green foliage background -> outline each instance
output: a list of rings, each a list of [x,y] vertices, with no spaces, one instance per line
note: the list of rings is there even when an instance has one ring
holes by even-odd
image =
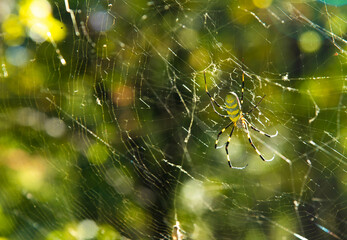
[[[294,239],[300,237],[308,239],[343,239],[347,237],[346,206],[346,136],[346,34],[347,30],[346,5],[336,6],[314,1],[178,1],[70,1],[70,6],[76,16],[77,35],[64,1],[50,1],[52,16],[60,27],[52,34],[54,42],[48,38],[37,43],[30,36],[30,15],[17,21],[18,29],[12,21],[9,28],[5,28],[6,17],[1,18],[2,30],[0,45],[1,70],[0,87],[0,239],[175,239],[179,231],[187,239]],[[241,92],[241,72],[246,74],[245,112],[265,94],[265,99],[248,119],[267,133],[280,132],[276,138],[268,139],[252,131],[254,143],[268,159],[274,154],[276,159],[269,163],[262,162],[247,141],[246,134],[237,129],[228,148],[234,166],[250,165],[244,170],[228,169],[224,147],[215,151],[213,147],[217,133],[229,122],[215,115],[204,88],[203,71],[207,76],[209,90],[221,104],[227,91]],[[31,1],[17,1],[10,12],[19,17]],[[27,54],[18,58],[17,50],[23,51]],[[66,36],[58,40],[59,30]],[[228,138],[223,135],[221,145]],[[93,22],[103,29],[93,26]]]

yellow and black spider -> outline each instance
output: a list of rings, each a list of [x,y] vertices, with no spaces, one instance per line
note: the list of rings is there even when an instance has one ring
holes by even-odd
[[[216,149],[219,140],[219,136],[229,127],[233,125],[228,139],[226,143],[225,148],[227,154],[227,158],[230,168],[239,169],[244,169],[248,164],[243,167],[235,167],[231,164],[229,155],[228,148],[231,138],[233,132],[235,127],[243,128],[247,134],[249,142],[259,156],[263,161],[273,161],[274,157],[268,160],[264,158],[260,152],[255,146],[252,141],[248,127],[249,127],[255,131],[260,133],[270,138],[277,136],[278,132],[276,130],[276,134],[270,135],[258,129],[249,123],[244,117],[250,113],[256,108],[257,108],[261,101],[265,98],[265,94],[256,105],[254,105],[252,109],[245,113],[242,112],[243,101],[244,85],[244,73],[242,73],[242,88],[241,99],[240,101],[236,93],[232,92],[226,95],[225,100],[225,105],[221,106],[211,95],[207,88],[206,75],[204,71],[205,90],[210,99],[210,101],[215,113],[224,118],[230,118],[231,122],[224,128],[218,133],[217,138],[215,144]],[[227,112],[227,115],[222,114],[217,111],[214,104],[223,111]]]

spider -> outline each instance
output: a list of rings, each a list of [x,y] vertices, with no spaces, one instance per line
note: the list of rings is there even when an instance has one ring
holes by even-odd
[[[271,161],[274,159],[274,155],[271,159],[265,159],[260,152],[254,145],[249,132],[249,126],[253,130],[262,134],[270,138],[277,136],[278,130],[274,135],[270,135],[258,129],[249,123],[244,117],[250,113],[257,108],[266,95],[263,96],[256,105],[254,105],[252,109],[245,113],[242,112],[243,101],[244,85],[244,73],[242,73],[242,91],[240,100],[235,92],[230,92],[230,94],[227,94],[225,98],[225,105],[221,106],[211,95],[207,88],[206,75],[204,71],[205,90],[210,99],[211,104],[215,113],[224,118],[230,118],[231,122],[224,128],[218,133],[215,145],[216,150],[220,135],[225,132],[226,129],[232,126],[232,128],[228,139],[226,143],[225,148],[227,156],[227,160],[230,168],[238,169],[242,169],[247,168],[248,164],[243,167],[236,167],[231,165],[228,149],[229,144],[235,127],[239,128],[244,129],[247,135],[249,142],[259,156],[263,161]],[[214,104],[223,111],[227,111],[227,115],[222,114],[217,111]]]

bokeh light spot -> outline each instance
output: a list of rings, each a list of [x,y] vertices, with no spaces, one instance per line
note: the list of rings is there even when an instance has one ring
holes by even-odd
[[[14,8],[14,2],[16,1],[0,1],[0,22],[1,22],[8,18],[11,13],[13,6]]]
[[[33,15],[34,16],[38,18],[44,18],[48,17],[51,13],[51,7],[50,3],[45,0],[34,0],[30,5],[30,10]]]
[[[4,36],[5,43],[12,46],[14,45],[18,45],[22,44],[24,40],[25,34],[24,28],[20,21],[20,20],[17,15],[12,15],[4,21],[2,25],[2,29]]]
[[[317,32],[313,31],[307,31],[300,35],[299,40],[299,45],[301,50],[308,53],[316,52],[321,46],[322,42],[322,40],[320,36]]]
[[[107,12],[101,11],[97,12],[96,12],[91,15],[90,20],[91,27],[96,31],[100,32],[109,30],[112,26],[112,19],[110,15]]]
[[[66,127],[64,122],[58,118],[52,118],[45,121],[44,127],[48,135],[49,135],[56,138],[63,136],[66,130]]]
[[[179,34],[180,43],[181,43],[184,48],[189,49],[194,49],[197,45],[198,35],[196,31],[192,29],[190,29],[184,28]]]
[[[10,48],[6,49],[6,60],[11,64],[15,66],[21,66],[25,65],[28,61],[29,57],[28,51],[26,48],[22,47],[8,47]]]
[[[98,230],[98,226],[97,225],[93,220],[87,219],[82,221],[78,224],[76,235],[77,235],[77,239],[83,240],[90,239],[94,238],[96,235]]]
[[[253,0],[253,3],[256,7],[261,8],[267,8],[271,5],[272,1],[273,0]]]
[[[90,162],[94,164],[100,164],[104,163],[107,159],[108,157],[108,153],[107,149],[104,145],[96,144],[98,143],[91,145],[88,149],[87,155]]]
[[[183,190],[183,198],[182,198],[185,205],[185,207],[189,209],[197,214],[200,212],[200,213],[204,211],[206,207],[206,203],[210,200],[208,196],[206,194],[205,189],[203,185],[197,182],[193,181],[189,181],[184,185]]]
[[[47,32],[49,31],[46,25],[41,23],[36,23],[30,27],[29,34],[30,38],[34,41],[38,43],[40,43],[44,42],[47,38]]]

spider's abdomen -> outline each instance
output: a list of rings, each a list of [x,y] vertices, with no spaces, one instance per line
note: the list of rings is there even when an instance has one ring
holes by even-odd
[[[241,112],[239,99],[238,98],[236,94],[232,92],[232,93],[227,95],[225,99],[225,107],[229,116],[229,117],[232,121],[236,123],[240,117],[240,112]]]

